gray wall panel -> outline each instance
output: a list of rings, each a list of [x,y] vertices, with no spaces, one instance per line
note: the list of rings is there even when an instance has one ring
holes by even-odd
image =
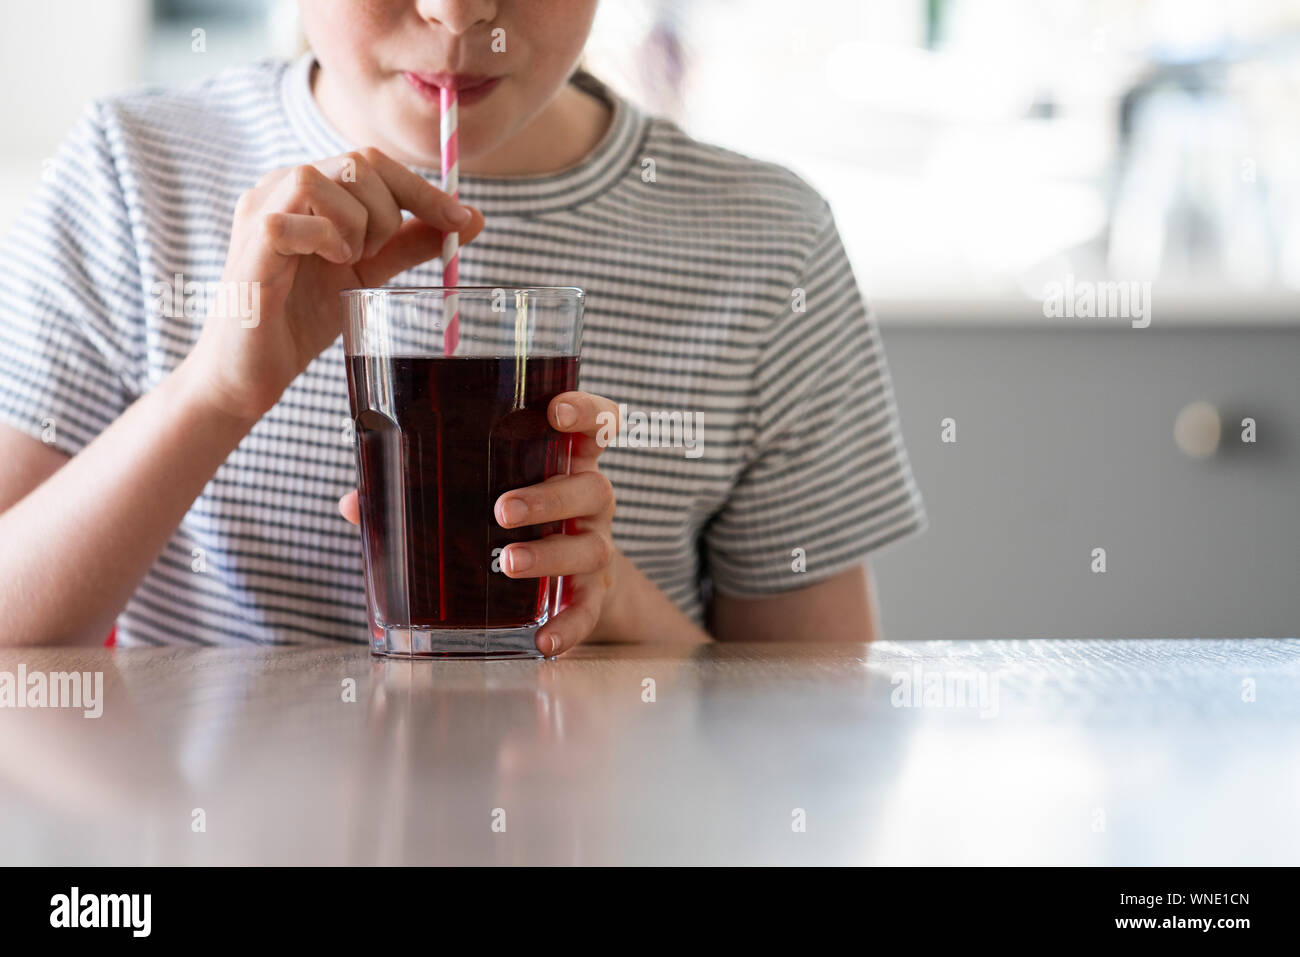
[[[964,327],[886,325],[884,336],[913,465],[927,504],[931,526],[923,536],[889,546],[874,559],[887,638],[1004,637],[1227,637],[1300,635],[1300,328],[1049,328],[1015,325]],[[1173,423],[1182,406],[1200,398],[1216,404],[1224,418],[1220,453],[1207,460],[1191,460],[1174,445]],[[1239,422],[1247,414],[1258,421],[1258,444],[1242,445]],[[957,444],[940,443],[940,419],[957,419]],[[1100,575],[1089,570],[1094,546],[1106,547],[1108,571]]]

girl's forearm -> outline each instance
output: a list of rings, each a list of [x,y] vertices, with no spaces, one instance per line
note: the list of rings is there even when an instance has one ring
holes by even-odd
[[[608,624],[593,635],[594,639],[625,642],[665,641],[691,643],[706,643],[713,640],[712,636],[693,622],[620,550],[617,554],[617,585],[606,598],[606,616]]]
[[[94,441],[0,517],[0,620],[6,622],[0,645],[88,643],[103,641],[118,615],[203,488],[254,423],[223,412],[204,395],[200,377],[191,373],[188,360],[138,400]]]

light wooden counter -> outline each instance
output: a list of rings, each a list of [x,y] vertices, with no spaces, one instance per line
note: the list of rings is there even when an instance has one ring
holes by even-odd
[[[873,863],[1300,864],[1300,641],[1043,641],[880,643],[873,646],[588,646],[556,661],[475,663],[380,660],[354,649],[0,650],[0,672],[89,670],[104,673],[103,715],[95,720],[69,710],[0,708],[0,861],[6,864],[493,863]]]

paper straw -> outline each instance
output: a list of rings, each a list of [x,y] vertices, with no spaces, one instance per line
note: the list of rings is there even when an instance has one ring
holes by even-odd
[[[457,92],[454,86],[442,86],[440,90],[440,123],[442,190],[458,200],[458,121]],[[448,231],[444,237],[442,253],[443,269],[443,286],[458,286],[458,256],[459,234],[455,231]],[[459,314],[457,294],[453,293],[445,297],[444,306],[445,327],[444,336],[444,355],[451,356],[455,352],[459,335],[458,326]]]
[[[457,93],[454,86],[442,86],[440,90],[440,131],[442,186],[443,191],[458,200],[458,122]],[[443,519],[447,504],[443,485],[444,446],[441,431],[442,417],[439,416],[437,487],[438,509],[438,547],[440,619],[445,622],[447,618],[447,590],[445,571],[448,560],[445,530]],[[459,315],[457,294],[453,293],[444,297],[444,356],[453,356],[456,350],[459,336],[458,324]],[[443,268],[443,286],[458,286],[458,231],[449,231],[444,234],[442,254]]]

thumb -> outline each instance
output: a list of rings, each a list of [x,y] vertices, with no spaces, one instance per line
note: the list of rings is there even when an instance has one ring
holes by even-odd
[[[341,497],[338,504],[340,514],[350,523],[356,525],[360,525],[358,494],[356,490],[351,490]]]
[[[411,218],[405,222],[388,242],[373,256],[357,265],[356,272],[365,285],[371,287],[382,285],[400,273],[440,256],[443,244],[443,232],[416,218]],[[482,231],[485,221],[482,212],[471,208],[472,218],[459,232],[461,247],[470,242]]]

